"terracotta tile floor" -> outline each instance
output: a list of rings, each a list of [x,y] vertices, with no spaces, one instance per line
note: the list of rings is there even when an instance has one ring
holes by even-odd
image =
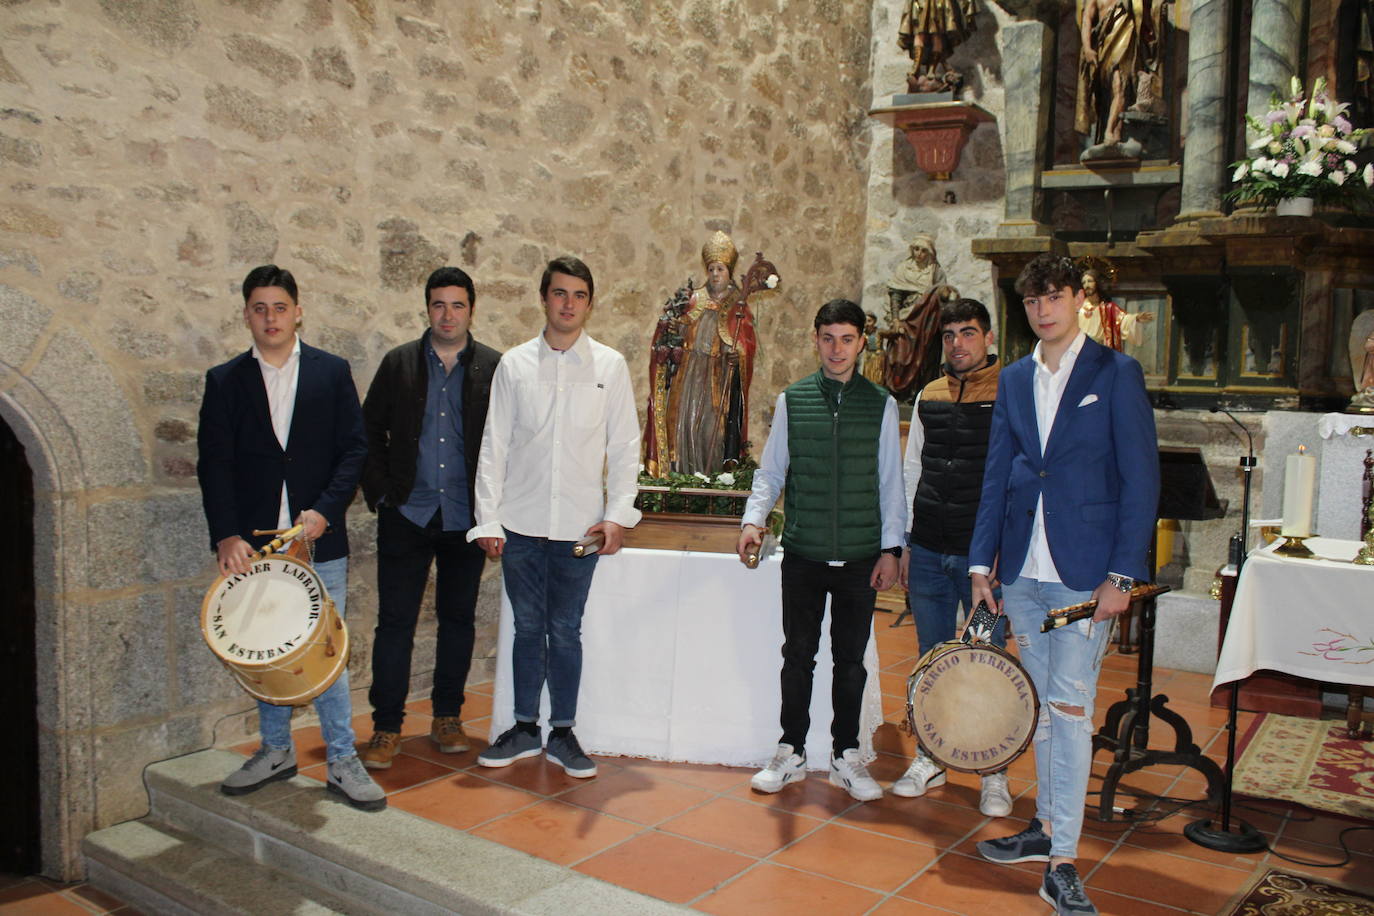
[[[485,683],[469,690],[466,727],[474,747],[464,754],[442,754],[429,742],[429,702],[410,703],[401,752],[391,770],[375,773],[394,806],[643,893],[716,914],[966,914],[1047,912],[1036,895],[1042,864],[996,867],[976,857],[976,841],[1020,829],[1034,813],[1035,772],[1031,755],[1024,755],[1010,768],[1010,785],[1016,799],[1013,816],[1002,822],[977,813],[978,777],[952,773],[948,783],[920,800],[886,796],[876,803],[858,804],[817,774],[773,796],[754,794],[748,787],[749,770],[620,758],[599,758],[600,774],[593,780],[574,780],[537,757],[498,771],[476,766],[475,756],[486,744],[491,687]],[[1374,831],[1349,836],[1355,859],[1341,868],[1323,869],[1283,862],[1270,852],[1240,857],[1203,849],[1182,837],[1183,826],[1205,813],[1195,808],[1154,823],[1135,825],[1086,819],[1078,863],[1103,914],[1228,913],[1238,895],[1271,866],[1298,871],[1374,892]],[[905,712],[904,682],[915,662],[913,628],[890,629],[891,614],[875,618],[887,720],[874,741],[881,752],[870,770],[888,784],[904,770],[913,742],[896,727]],[[1261,830],[1278,851],[1308,860],[1337,860],[1336,834],[1353,822],[1282,804],[1242,802],[1236,813]],[[1214,758],[1225,760],[1224,714],[1208,705],[1209,677],[1158,669],[1154,685],[1189,722],[1196,740]],[[1151,768],[1125,777],[1119,800],[1127,808],[1139,803],[1129,792],[1196,800],[1206,784],[1196,771],[1174,766]],[[103,912],[73,889],[41,884],[52,896],[51,909],[15,909],[26,885],[0,890],[0,916],[13,912]],[[1096,722],[1134,681],[1135,657],[1112,654],[1105,659]],[[298,731],[298,751],[303,762],[324,759],[317,728]],[[360,741],[370,736],[370,718],[361,714],[354,720]],[[1099,753],[1090,791],[1099,787],[1106,757]],[[1162,746],[1167,735],[1156,720],[1151,743]],[[322,765],[302,771],[323,780]],[[1254,715],[1241,713],[1242,734]]]

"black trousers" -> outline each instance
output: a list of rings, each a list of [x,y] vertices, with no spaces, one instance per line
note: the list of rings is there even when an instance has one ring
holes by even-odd
[[[381,506],[377,519],[378,615],[372,659],[373,682],[369,692],[375,730],[400,732],[409,688],[414,634],[431,563],[437,565],[435,595],[438,629],[432,696],[433,716],[460,716],[474,644],[474,615],[485,557],[481,549],[465,540],[465,531],[443,532],[440,511],[424,529],[412,523],[393,507]]]
[[[802,752],[810,727],[810,709],[814,669],[827,596],[831,598],[832,694],[833,716],[831,730],[835,756],[858,745],[858,728],[866,675],[864,661],[877,591],[869,584],[877,557],[834,566],[785,553],[782,561],[781,578],[784,639],[781,678],[781,741]]]

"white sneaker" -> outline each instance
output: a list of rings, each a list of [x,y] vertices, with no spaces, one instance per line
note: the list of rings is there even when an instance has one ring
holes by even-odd
[[[980,805],[980,812],[986,816],[993,817],[1006,817],[1012,812],[1012,801],[1008,787],[1007,773],[1003,771],[983,776],[981,782]]]
[[[777,751],[768,765],[751,778],[751,786],[754,790],[765,793],[775,793],[790,783],[804,780],[806,776],[805,757],[796,753],[792,745],[783,743],[778,745]]]
[[[944,785],[946,781],[946,773],[930,758],[918,750],[912,762],[905,772],[893,785],[891,791],[896,795],[904,797],[918,797],[923,795],[930,789]]]
[[[851,748],[844,751],[841,757],[831,759],[829,777],[830,784],[844,789],[854,798],[860,801],[869,801],[881,798],[883,793],[878,783],[871,777],[856,748]]]

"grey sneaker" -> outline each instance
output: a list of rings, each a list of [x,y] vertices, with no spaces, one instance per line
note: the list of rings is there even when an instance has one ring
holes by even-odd
[[[377,811],[388,807],[384,791],[373,781],[357,754],[335,760],[328,765],[327,793],[342,796],[342,800],[353,807],[365,811]]]
[[[551,762],[561,766],[569,776],[576,778],[589,778],[596,775],[597,768],[594,762],[585,754],[573,732],[569,731],[565,736],[550,735],[545,752],[546,758]]]
[[[238,769],[221,783],[220,789],[223,794],[233,796],[248,794],[274,782],[291,778],[298,774],[294,747],[283,749],[270,749],[261,745],[256,752]]]
[[[1098,910],[1088,897],[1074,865],[1069,863],[1062,863],[1054,869],[1047,869],[1039,893],[1042,899],[1055,908],[1058,916],[1097,916]]]
[[[1050,861],[1051,839],[1043,831],[1041,822],[1033,817],[1026,829],[1012,836],[990,840],[982,841],[976,844],[978,851],[985,859],[1002,864],[1011,864],[1029,861]]]
[[[538,755],[543,748],[539,734],[530,734],[522,730],[517,726],[513,726],[498,738],[496,742],[480,753],[478,757],[478,763],[487,767],[501,767],[509,765],[517,760]]]

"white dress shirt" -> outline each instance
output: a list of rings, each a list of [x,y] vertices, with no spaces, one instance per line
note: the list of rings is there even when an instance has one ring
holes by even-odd
[[[504,537],[503,528],[528,536],[567,541],[580,539],[590,526],[604,520],[629,528],[637,524],[642,514],[633,505],[637,495],[640,433],[628,369],[622,354],[596,341],[583,331],[566,352],[550,348],[542,334],[505,353],[494,376],[476,478],[475,526],[466,535],[470,542],[482,537]]]
[[[1079,354],[1086,339],[1085,334],[1081,329],[1060,358],[1058,369],[1051,372],[1042,355],[1043,342],[1038,342],[1032,354],[1034,366],[1033,395],[1042,456],[1048,441],[1062,397]],[[1043,582],[1063,582],[1051,557],[1044,525],[1043,494],[1037,500],[1031,538],[1024,563],[1018,574]],[[970,566],[968,571],[989,574],[988,566]],[[1001,570],[1001,577],[1005,579],[1009,571]]]
[[[282,449],[286,450],[293,416],[298,384],[301,347],[299,335],[296,335],[292,352],[280,368],[273,366],[265,360],[255,342],[250,353],[258,362],[266,390],[268,404],[274,433]],[[277,527],[285,530],[292,526],[286,483],[283,479]]]
[[[904,501],[899,412],[895,401],[890,395],[886,398],[878,445],[879,502],[881,529],[881,548],[904,546],[907,521],[907,505]],[[752,524],[761,528],[766,527],[766,517],[784,491],[787,470],[790,462],[786,397],[785,392],[778,395],[772,427],[754,476],[752,493],[747,502],[741,524]]]

